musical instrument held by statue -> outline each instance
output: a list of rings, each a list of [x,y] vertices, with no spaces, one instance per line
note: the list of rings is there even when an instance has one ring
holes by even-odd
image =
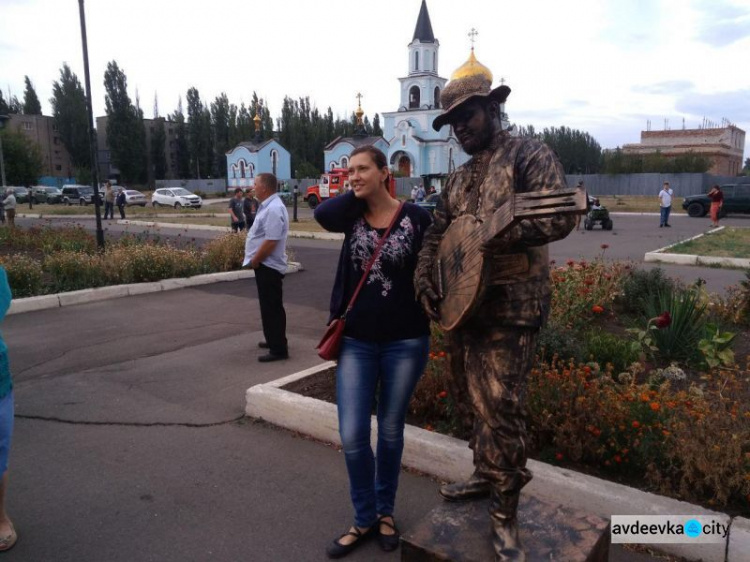
[[[481,301],[482,290],[485,285],[482,275],[486,272],[485,257],[481,247],[494,238],[500,237],[523,219],[534,219],[550,217],[559,214],[580,214],[586,211],[586,193],[583,188],[539,191],[516,194],[497,209],[487,221],[482,222],[472,215],[463,215],[454,220],[443,235],[437,250],[436,265],[433,269],[433,281],[441,296],[437,309],[440,315],[439,325],[445,330],[455,329],[467,320]],[[513,274],[514,264],[510,260],[507,266],[509,275]]]

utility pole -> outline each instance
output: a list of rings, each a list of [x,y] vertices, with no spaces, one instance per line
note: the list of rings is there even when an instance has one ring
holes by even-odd
[[[91,90],[87,41],[84,5],[84,0],[79,0],[79,7],[82,43],[88,119],[89,144],[91,161],[91,173],[93,181],[95,211],[96,223],[96,231],[97,245],[100,251],[104,251],[105,245],[101,217],[101,204],[99,194],[99,184],[98,153],[95,141]]]

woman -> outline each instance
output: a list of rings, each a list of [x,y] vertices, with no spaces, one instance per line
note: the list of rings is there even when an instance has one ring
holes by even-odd
[[[5,496],[8,478],[7,472],[9,452],[13,426],[13,400],[12,383],[7,354],[7,347],[0,333],[0,473],[1,477],[0,484],[0,552],[9,550],[14,546],[17,540],[17,535],[13,525],[5,510]],[[11,293],[5,269],[0,266],[0,323],[3,319],[11,303]]]
[[[707,196],[711,199],[710,215],[712,223],[711,224],[712,227],[719,227],[719,214],[724,201],[723,193],[719,185],[715,183],[712,187]]]
[[[330,558],[343,557],[376,533],[382,550],[393,551],[399,546],[399,534],[393,516],[402,453],[405,417],[409,401],[426,364],[429,344],[429,322],[415,298],[413,276],[424,233],[431,222],[430,214],[416,205],[406,203],[402,206],[388,192],[389,174],[385,155],[371,145],[353,150],[349,162],[350,192],[326,201],[315,209],[315,219],[327,230],[345,234],[331,299],[331,319],[342,316],[375,248],[395,216],[396,220],[351,311],[347,314],[345,330],[336,374],[339,427],[350,483],[350,493],[355,512],[354,526],[328,546],[327,553]],[[378,441],[375,459],[370,444],[370,425],[372,406],[377,399]]]

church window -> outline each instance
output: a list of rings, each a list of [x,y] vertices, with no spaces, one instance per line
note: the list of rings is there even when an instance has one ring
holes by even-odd
[[[418,109],[420,106],[420,87],[415,85],[410,88],[409,93],[409,109]]]
[[[274,149],[271,153],[272,169],[272,174],[277,175],[278,157],[278,152]]]
[[[434,92],[434,108],[440,108],[440,89],[439,87],[435,87]]]
[[[436,52],[434,50],[432,54],[433,55],[432,66],[433,71],[437,72],[436,56]]]
[[[348,168],[348,159],[345,155],[341,160],[341,167],[344,168]]]
[[[402,146],[405,146],[406,142],[406,136],[402,134],[401,141]]]
[[[448,171],[449,173],[454,170],[453,157],[453,148],[451,147],[449,149],[449,153],[448,164],[449,166]]]
[[[417,51],[415,51],[414,68],[414,70],[419,70],[419,52]]]
[[[241,178],[245,178],[246,176],[246,174],[245,169],[246,165],[244,160],[240,160],[239,165]]]
[[[336,167],[336,163],[332,161],[329,166],[329,170],[331,170],[331,171]]]

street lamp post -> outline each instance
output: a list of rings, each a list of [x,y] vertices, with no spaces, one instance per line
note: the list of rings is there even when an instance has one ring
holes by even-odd
[[[4,159],[2,147],[2,137],[0,134],[0,174],[2,182],[3,193],[4,195],[6,184],[6,180],[4,164]],[[6,121],[10,119],[8,115],[0,115],[0,131],[4,128]]]
[[[101,217],[101,204],[99,196],[99,183],[98,156],[95,139],[94,131],[92,101],[90,79],[86,29],[84,5],[84,0],[79,0],[79,8],[82,42],[86,96],[87,103],[88,123],[89,143],[91,162],[91,173],[93,181],[96,227],[97,244],[100,251],[103,251],[105,246]]]

